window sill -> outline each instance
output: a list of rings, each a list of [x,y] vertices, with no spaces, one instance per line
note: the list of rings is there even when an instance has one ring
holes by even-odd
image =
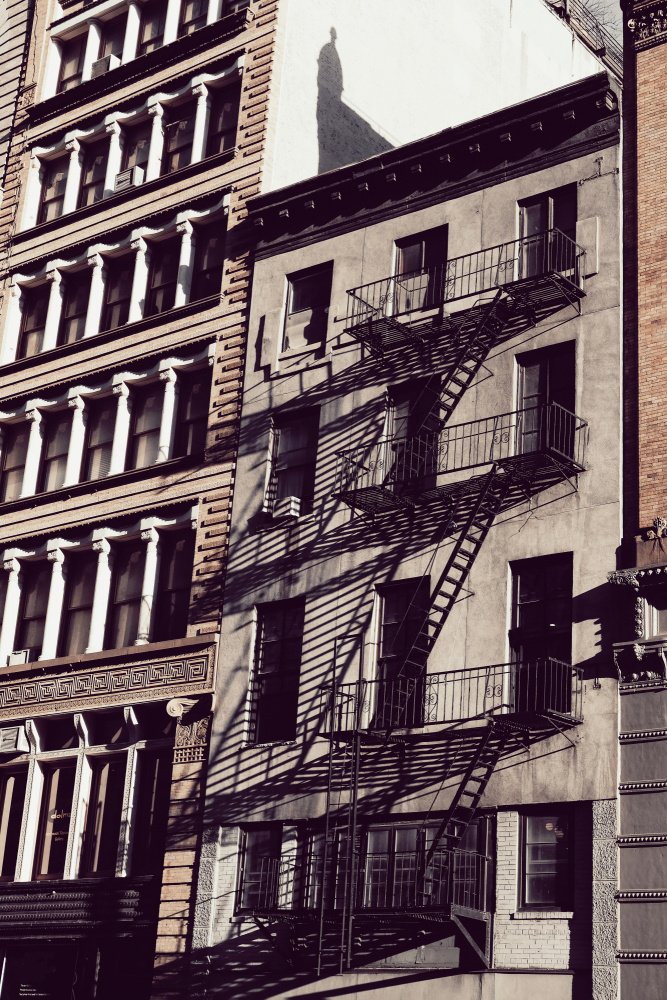
[[[70,108],[80,105],[136,80],[144,82],[147,75],[190,57],[211,45],[240,33],[253,19],[252,10],[246,8],[239,12],[230,14],[200,29],[192,34],[181,37],[153,52],[141,55],[97,78],[88,80],[71,90],[48,98],[35,104],[28,112],[32,124],[37,124]],[[51,28],[62,25],[68,20],[67,16],[51,23]],[[178,78],[170,81],[170,86],[177,84]],[[95,8],[91,5],[91,18]],[[191,70],[186,76],[193,75]]]
[[[143,317],[136,321],[122,325],[112,330],[102,331],[92,336],[42,352],[27,358],[21,358],[0,366],[0,375],[18,373],[43,364],[45,359],[56,362],[61,358],[74,355],[85,350],[91,345],[95,347],[122,336],[126,336],[168,323],[177,321],[194,313],[213,308],[221,303],[223,296],[222,294],[190,302],[185,305],[168,310],[150,317]],[[96,369],[97,374],[107,370],[113,370],[117,365],[108,369],[100,368]],[[49,382],[50,387],[68,383]],[[213,340],[213,334],[201,339],[208,341]],[[12,398],[22,398],[18,396],[6,398],[3,403]],[[71,378],[66,382],[72,382]]]
[[[234,160],[239,152],[236,146],[228,150],[202,159],[196,162],[138,185],[113,194],[90,205],[75,209],[47,222],[40,223],[22,230],[15,235],[13,242],[17,245],[55,230],[71,221],[75,223],[102,213],[108,208],[115,208],[121,204],[139,196],[145,192],[150,194],[176,182]],[[68,252],[78,244],[74,243],[68,246]],[[144,216],[144,220],[151,218],[151,214]],[[164,214],[164,209],[161,209],[157,214]]]
[[[248,527],[250,532],[254,534],[276,531],[283,531],[309,522],[315,520],[315,511],[295,517],[284,516],[282,517],[277,517],[268,512],[263,511],[258,514],[254,515],[248,519]]]
[[[17,500],[0,503],[0,516],[14,512],[34,508],[37,503],[64,503],[76,497],[93,495],[102,490],[106,491],[114,487],[121,486],[150,477],[160,476],[196,467],[204,464],[204,457],[201,453],[196,456],[179,457],[138,469],[129,470],[109,476],[87,481],[47,492],[38,493]]]
[[[277,379],[294,375],[296,373],[319,368],[330,365],[330,359],[325,356],[313,357],[314,352],[312,350],[306,354],[292,354],[292,352],[280,356],[278,369],[271,371],[270,375],[270,379]]]
[[[261,743],[256,743],[248,741],[243,741],[241,744],[241,749],[246,750],[256,749],[259,750],[271,749],[281,747],[294,747],[299,745],[299,741],[296,739]]]
[[[574,918],[574,911],[552,910],[539,911],[537,910],[520,910],[510,914],[510,920],[570,920]]]

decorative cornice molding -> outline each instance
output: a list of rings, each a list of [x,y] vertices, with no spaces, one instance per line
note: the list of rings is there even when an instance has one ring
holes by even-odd
[[[667,951],[631,951],[623,950],[616,953],[617,959],[620,963],[631,962],[644,963],[642,962],[655,963],[667,963]]]
[[[619,847],[630,847],[653,846],[667,844],[667,834],[645,834],[643,835],[623,836],[617,837],[617,843]]]
[[[631,782],[620,783],[618,787],[620,794],[637,793],[659,791],[663,791],[667,790],[667,780],[655,780],[651,781]]]
[[[619,733],[619,743],[625,743],[658,741],[667,739],[667,729],[655,729],[657,730],[637,731]]]
[[[640,51],[650,48],[667,41],[667,7],[662,0],[658,0],[648,6],[634,12],[634,16],[628,18],[627,25],[634,41],[635,50]]]
[[[615,893],[615,898],[620,902],[662,901],[667,900],[667,890],[662,889],[660,890],[647,890],[619,891]]]

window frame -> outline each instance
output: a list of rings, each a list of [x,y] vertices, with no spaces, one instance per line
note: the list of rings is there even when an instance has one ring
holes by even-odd
[[[106,177],[109,149],[109,139],[99,139],[94,142],[85,144],[83,160],[81,171],[81,177],[77,203],[78,208],[88,207],[97,203],[104,198]],[[94,179],[95,162],[101,155],[103,159],[103,166],[101,178],[86,181],[86,174],[92,170]],[[87,200],[87,193],[92,190],[93,196],[92,200]],[[99,188],[99,194],[95,193]]]
[[[297,739],[299,730],[299,708],[305,624],[306,601],[305,596],[257,605],[255,611],[256,624],[253,648],[250,694],[250,742],[256,745],[290,743]],[[263,654],[267,643],[273,640],[263,638],[266,616],[273,611],[279,610],[283,613],[280,640],[281,645],[290,640],[290,636],[285,636],[285,614],[293,611],[301,614],[301,626],[298,665],[286,671],[280,665],[277,670],[262,670],[262,665],[265,661]],[[267,725],[262,720],[262,700],[278,704],[281,697],[288,704],[289,712],[275,712],[269,718],[275,721],[278,717],[285,730],[272,733],[270,727],[267,735],[263,727]],[[264,677],[279,678],[278,693],[268,694],[262,690]],[[281,647],[280,658],[284,655]],[[274,686],[268,683],[269,690]]]
[[[44,640],[44,629],[46,621],[51,582],[51,567],[48,561],[44,559],[23,561],[21,565],[22,582],[19,606],[19,612],[17,616],[14,641],[15,649],[37,650],[34,656],[30,656],[29,662],[37,661],[42,652]],[[46,571],[46,600],[44,606],[44,614],[26,616],[29,593],[28,585],[32,577],[36,580],[38,573]],[[39,647],[25,645],[26,633],[32,623],[42,621],[42,638]]]
[[[48,159],[42,160],[42,179],[39,205],[38,224],[54,221],[63,216],[65,196],[70,164],[70,156],[68,154]],[[56,188],[54,176],[61,168],[63,175]],[[47,198],[47,191],[51,187],[58,192]],[[50,214],[52,205],[56,206],[55,214]]]
[[[276,837],[276,843],[272,846],[278,850],[266,855],[259,855],[260,860],[267,859],[272,862],[276,862],[276,866],[279,870],[282,854],[282,822],[267,822],[244,825],[241,831],[242,837],[237,875],[235,912],[240,913],[251,913],[255,908],[245,894],[247,888],[246,884],[248,876],[249,838],[254,834],[270,833]],[[279,879],[275,879],[268,890],[268,894],[277,896]],[[263,874],[260,868],[259,877],[260,886]]]
[[[27,791],[28,765],[0,769],[0,883],[15,882],[16,864],[18,858],[23,812]],[[13,828],[12,833],[16,832],[16,812],[12,812],[15,790],[15,785],[12,791],[12,796],[8,810],[6,800],[7,781],[11,778],[15,780],[20,777],[24,778],[22,801],[19,807],[18,829],[16,839],[16,848],[12,873],[3,876],[2,870],[5,866],[5,857],[7,850],[7,842],[10,824]]]
[[[236,140],[238,132],[241,100],[241,80],[219,88],[211,88],[211,106],[208,130],[206,140],[206,157],[227,153],[236,148]],[[225,127],[214,127],[214,122],[220,123],[223,119],[224,107],[227,103],[236,108],[234,125],[229,125]],[[233,141],[228,144],[228,139],[233,136]]]
[[[193,271],[190,298],[191,302],[198,301],[213,295],[220,295],[224,271],[226,242],[226,220],[222,219],[204,226],[198,226],[195,230],[195,262]],[[209,267],[205,267],[210,241],[216,237],[222,240],[221,256],[220,261]],[[220,227],[223,234],[219,237],[212,231]],[[207,285],[217,286],[217,290],[211,292]],[[213,256],[221,250],[217,247],[215,253],[210,251]]]
[[[574,553],[570,552],[553,553],[511,561],[509,565],[511,573],[509,646],[511,662],[519,663],[552,658],[560,661],[560,657],[551,657],[548,651],[547,637],[567,636],[569,640],[569,662],[572,663],[572,643],[574,588]],[[548,596],[547,587],[555,578],[553,568],[559,564],[570,576],[570,608],[569,625],[564,624],[560,626],[545,622],[549,603],[569,599],[556,596]],[[542,582],[541,597],[534,601],[520,600],[521,572],[530,564],[536,567],[538,562],[543,567],[539,575]],[[543,624],[539,629],[535,627],[529,628],[520,624],[521,608],[528,605],[539,605]],[[527,656],[521,652],[519,645],[538,642],[544,650],[537,657]]]
[[[111,56],[115,56],[120,59],[122,54],[127,27],[127,11],[117,16],[106,20],[102,22],[102,30],[97,60]],[[113,52],[113,45],[115,40],[113,28],[122,25],[122,31],[119,32],[120,38],[120,42],[119,51]],[[111,42],[111,48],[109,52],[105,50]]]
[[[196,532],[190,527],[182,530],[164,531],[160,533],[160,564],[154,602],[155,608],[153,632],[151,640],[156,642],[185,637],[187,632],[194,564]],[[190,567],[189,576],[182,578],[186,581],[180,586],[166,587],[166,581],[170,556],[175,558],[175,549],[180,540],[189,544],[186,559]],[[179,619],[179,615],[174,612],[169,600],[174,595],[178,605],[179,599],[184,600],[184,621]],[[179,626],[174,634],[167,634],[174,631],[176,622]],[[164,626],[171,624],[172,628]]]
[[[105,263],[106,273],[102,314],[100,326],[100,332],[106,332],[118,329],[124,326],[128,323],[131,302],[135,259],[133,254],[124,254],[117,257],[107,259]],[[129,262],[130,277],[126,293],[111,302],[109,295],[114,280],[120,286],[125,261]],[[111,323],[112,315],[117,308],[119,317],[124,317],[117,322]]]
[[[150,53],[164,46],[164,35],[166,23],[166,5],[159,0],[149,0],[149,2],[144,4],[139,29],[137,44],[137,57]],[[161,28],[154,36],[147,40],[143,40],[144,32],[150,17],[154,17],[159,27],[161,20]]]
[[[330,261],[311,267],[286,275],[286,296],[281,348],[281,353],[298,353],[322,349],[326,344],[333,283],[333,275],[334,261]],[[322,293],[322,303],[315,301],[298,309],[294,308],[297,284],[315,281],[319,277],[323,278],[323,288],[328,286],[328,298]],[[290,320],[296,316],[302,316],[306,321],[306,314],[310,314],[310,318],[300,333],[305,343],[296,342],[291,346],[289,339]],[[319,335],[313,341],[305,337],[306,327],[314,324]],[[292,324],[298,338],[301,321]],[[325,298],[327,298],[327,304],[323,305]]]
[[[58,647],[58,656],[78,655],[85,651],[89,639],[97,571],[97,555],[92,551],[72,552],[67,554],[67,576],[59,626]],[[72,592],[76,581],[74,571],[76,566],[83,564],[85,562],[93,565],[93,584],[89,603],[84,604],[72,605]],[[68,641],[71,621],[76,614],[89,609],[88,637],[84,649],[80,651],[70,650]]]
[[[159,381],[153,381],[142,385],[134,386],[130,389],[131,409],[131,414],[125,470],[146,469],[155,465],[159,457],[160,432],[164,405],[164,383]],[[157,396],[160,402],[159,411],[159,419],[156,427],[150,427],[146,430],[137,430],[140,414],[140,404],[152,396]],[[155,456],[152,461],[139,465],[137,461],[141,445],[151,438],[155,439]]]
[[[573,907],[574,891],[574,858],[575,836],[574,811],[566,804],[560,804],[525,807],[519,813],[518,833],[519,839],[518,866],[517,907],[518,912],[571,912]],[[527,819],[541,817],[547,819],[555,815],[558,818],[565,818],[567,822],[567,856],[562,865],[561,871],[557,869],[555,873],[557,884],[555,896],[559,896],[558,883],[560,881],[560,902],[527,903],[526,899],[527,859],[529,845],[527,839]]]
[[[267,507],[272,514],[275,510],[275,504],[282,500],[297,494],[287,493],[280,497],[281,472],[292,473],[296,470],[306,470],[303,474],[303,481],[306,487],[301,490],[302,495],[298,497],[300,501],[300,516],[305,516],[313,513],[316,493],[317,469],[317,457],[319,441],[320,408],[310,408],[303,410],[293,411],[273,416],[272,421],[271,462]],[[296,448],[283,454],[287,456],[304,452],[308,461],[296,462],[289,464],[286,458],[282,459],[285,464],[281,469],[281,442],[285,439],[285,431],[291,426],[300,427],[306,425],[311,436],[303,448]]]
[[[60,50],[60,65],[58,75],[58,80],[56,90],[57,94],[64,93],[72,89],[81,84],[85,53],[87,42],[87,32],[83,32],[67,40],[63,39],[59,40]],[[67,51],[68,47],[72,47],[79,45],[78,65],[76,72],[67,77],[64,76],[64,71],[67,58]]]
[[[95,755],[88,758],[91,771],[91,785],[83,827],[83,841],[79,864],[79,878],[107,878],[116,876],[117,861],[122,821],[124,788],[127,771],[127,751],[119,753],[107,755]],[[95,853],[99,856],[105,832],[104,824],[108,816],[106,805],[110,805],[117,814],[111,819],[116,828],[115,833],[116,854],[112,865],[106,868],[100,868],[92,857]],[[104,784],[103,769],[118,764],[122,769],[122,776],[120,784],[120,797],[115,801],[109,798],[108,783]],[[101,827],[97,830],[97,821],[100,815],[95,816],[93,810],[98,810],[102,798]],[[116,784],[116,796],[118,788]]]
[[[149,158],[152,133],[152,122],[150,118],[132,124],[124,124],[121,129],[122,143],[122,150],[120,168],[120,173],[135,167],[145,170]],[[131,157],[134,157],[134,162],[130,163]],[[140,146],[141,141],[146,145]]]
[[[187,8],[188,0],[182,0],[179,15],[178,38],[191,34],[202,27],[206,27],[208,12],[208,4],[207,0],[191,0],[191,2],[203,5],[203,13],[200,13],[188,21],[185,20],[185,12]],[[195,26],[188,30],[193,23]],[[203,23],[194,23],[203,21]]]
[[[136,604],[137,632],[140,612],[146,556],[146,544],[137,540],[121,543],[114,547],[114,562],[110,587],[106,621],[104,649],[108,650],[125,648],[111,643],[115,633],[119,630],[120,621],[117,617],[120,613],[118,609],[123,608],[129,605]],[[141,580],[139,584],[139,592],[135,597],[117,600],[116,596],[120,575],[120,560],[121,551],[129,559],[133,551],[141,553]],[[130,647],[136,641],[137,634],[130,641]]]
[[[48,799],[47,794],[51,794],[51,782],[56,771],[68,770],[73,772],[72,781],[72,795],[70,801],[67,834],[67,841],[71,830],[71,824],[76,784],[77,756],[73,753],[44,763],[43,767],[44,777],[42,786],[38,827],[33,860],[32,881],[62,880],[66,872],[41,873],[39,870],[43,864],[48,824],[48,815],[47,811]]]
[[[160,176],[166,176],[191,164],[194,139],[197,105],[196,99],[192,99],[179,105],[165,108],[162,124],[164,138]],[[187,149],[187,162],[180,162],[180,158]],[[174,146],[169,145],[173,142]]]
[[[67,462],[71,440],[72,418],[71,410],[58,410],[45,413],[43,419],[42,442],[37,483],[37,493],[48,492],[55,489],[59,489],[64,485],[66,473]],[[59,423],[65,417],[69,425],[69,433],[67,439],[67,445],[65,450],[49,456],[47,452],[50,444],[56,443],[53,439],[49,443],[49,435],[53,434],[54,426]],[[62,473],[63,481],[57,486],[46,486],[52,463],[62,462],[64,458]]]
[[[144,318],[161,315],[174,308],[176,291],[178,286],[181,240],[179,235],[151,244],[149,269],[144,310]],[[164,266],[164,259],[171,251],[175,258],[175,265],[172,277],[167,280],[157,280],[158,269]],[[160,299],[162,294],[169,305],[163,305]]]
[[[92,277],[92,268],[63,274],[64,289],[57,341],[57,346],[62,346],[80,341],[84,336],[88,310],[90,303],[90,292]],[[71,305],[76,302],[79,292],[86,288],[85,305],[80,311],[74,311],[69,316],[68,311]],[[81,333],[73,338],[65,335],[68,324],[75,322]]]
[[[102,476],[89,477],[87,471],[89,460],[93,452],[108,447],[109,455],[108,463],[110,467],[115,429],[115,421],[117,406],[114,396],[105,396],[87,401],[87,421],[80,476],[80,482],[93,482],[109,475],[109,468]],[[112,430],[110,439],[97,445],[91,445],[91,439],[93,431],[93,423],[92,416],[102,409],[106,409],[110,402],[110,408],[113,412]]]
[[[43,352],[43,343],[47,320],[50,297],[51,285],[46,283],[41,285],[23,286],[21,291],[22,307],[21,318],[16,356],[17,360],[36,356]],[[43,324],[28,327],[28,317],[33,316],[40,305],[44,311]],[[36,334],[39,345],[37,350],[27,350],[27,340],[29,336]],[[27,309],[26,304],[32,307]]]
[[[26,421],[21,421],[15,423],[4,425],[3,431],[2,454],[2,460],[0,464],[0,502],[11,502],[20,498],[22,490],[24,476],[25,472],[30,433],[30,424]],[[14,443],[9,448],[7,444],[7,437],[8,433],[14,437],[18,436],[21,428],[24,428],[27,438],[23,463],[8,467],[7,462],[8,453],[13,449]],[[21,468],[23,471],[21,478],[21,483],[18,488],[16,496],[7,498],[6,493],[7,477],[9,473],[14,473]]]
[[[172,457],[187,457],[204,454],[206,446],[212,384],[212,369],[208,367],[179,373],[177,381],[178,399],[176,430]],[[187,405],[191,388],[196,385],[201,385],[206,404],[203,414],[191,418],[187,417]],[[202,447],[192,447],[193,439],[197,441],[203,437]]]

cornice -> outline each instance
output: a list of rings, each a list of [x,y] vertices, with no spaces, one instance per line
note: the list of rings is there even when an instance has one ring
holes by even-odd
[[[654,730],[627,732],[619,733],[619,742],[623,744],[628,743],[634,743],[667,740],[667,729],[658,729]]]
[[[650,781],[630,782],[619,783],[618,789],[620,794],[630,794],[641,793],[662,792],[667,790],[667,780],[654,780]]]
[[[619,891],[615,893],[615,898],[620,902],[663,902],[667,900],[667,889],[663,890],[645,890]]]
[[[642,964],[646,963],[663,964],[667,963],[667,951],[637,951],[621,950],[616,953],[617,958],[620,963],[638,963]]]
[[[617,843],[619,847],[627,847],[658,846],[667,844],[667,834],[644,834],[646,835],[624,836],[617,837]]]

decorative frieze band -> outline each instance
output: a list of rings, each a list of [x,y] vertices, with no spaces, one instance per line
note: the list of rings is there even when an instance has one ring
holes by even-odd
[[[667,729],[657,729],[654,730],[619,733],[619,743],[625,743],[658,741],[667,739]]]
[[[212,690],[213,678],[213,658],[206,654],[145,662],[123,663],[88,668],[60,675],[0,682],[0,718],[14,718],[63,710],[65,705],[71,709],[112,704],[124,705],[131,701],[155,700],[161,697],[170,698],[177,694],[198,693]]]
[[[622,794],[642,792],[663,791],[667,789],[667,780],[655,780],[653,781],[627,782],[619,784],[619,792]]]
[[[620,891],[615,893],[615,897],[619,902],[663,901],[667,900],[667,890],[637,890],[633,891]]]
[[[667,834],[646,834],[644,835],[623,836],[617,837],[617,843],[619,847],[633,847],[650,846],[667,844]]]
[[[635,49],[639,51],[649,48],[667,41],[667,6],[662,2],[657,2],[636,13],[634,17],[628,19],[628,27],[633,36]]]
[[[622,963],[627,962],[633,962],[642,963],[646,962],[659,963],[667,963],[667,951],[634,951],[624,950],[616,952],[618,961]]]

